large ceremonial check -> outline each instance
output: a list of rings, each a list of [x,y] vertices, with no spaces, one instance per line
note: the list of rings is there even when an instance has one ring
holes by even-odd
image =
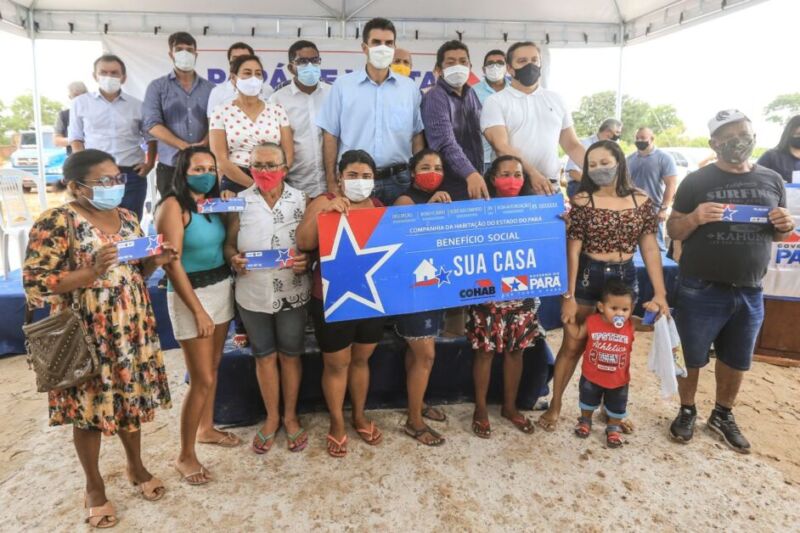
[[[499,301],[560,294],[566,290],[566,246],[565,223],[559,216],[564,210],[563,197],[557,195],[523,197],[352,210],[347,217],[336,213],[321,213],[318,219],[320,257],[325,316],[327,322],[402,314],[456,307],[490,301]]]

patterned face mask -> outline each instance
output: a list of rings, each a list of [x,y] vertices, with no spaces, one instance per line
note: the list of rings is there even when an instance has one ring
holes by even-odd
[[[714,149],[722,160],[730,164],[740,164],[747,161],[752,154],[755,144],[755,140],[752,136],[747,135],[739,137],[729,139],[723,143],[715,145]]]

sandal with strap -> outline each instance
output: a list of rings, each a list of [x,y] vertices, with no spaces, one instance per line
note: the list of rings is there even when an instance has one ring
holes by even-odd
[[[362,428],[360,429],[354,425],[354,427],[361,438],[363,440],[368,444],[372,446],[378,445],[382,439],[382,434],[375,424],[374,422],[370,422],[369,429]]]
[[[302,451],[306,448],[308,444],[308,440],[307,438],[298,444],[297,441],[306,435],[306,429],[301,427],[296,433],[292,434],[287,434],[287,442],[289,451],[297,453]]]
[[[608,448],[618,448],[625,444],[621,434],[623,430],[620,425],[609,425],[606,429],[606,444]]]
[[[327,451],[330,456],[336,458],[344,458],[347,454],[347,444],[348,438],[346,434],[345,434],[340,441],[338,440],[330,434],[326,436],[328,442]]]
[[[138,488],[143,498],[148,501],[153,502],[160,500],[164,495],[166,491],[164,483],[158,478],[152,475],[150,480],[143,482],[136,482],[129,470],[127,473],[129,481],[133,486]]]
[[[501,416],[505,418],[511,422],[518,430],[526,434],[532,434],[534,431],[534,424],[528,418],[521,414],[516,415],[511,417],[506,416],[501,411]]]
[[[261,455],[267,453],[271,448],[274,443],[277,430],[266,436],[265,437],[261,431],[262,430],[258,430],[252,441],[252,450],[257,454]]]
[[[427,446],[436,447],[440,446],[445,443],[445,439],[437,432],[425,424],[424,427],[418,430],[406,423],[404,427],[404,433],[421,443]],[[428,433],[434,440],[426,441],[421,438]]]
[[[592,428],[592,419],[588,417],[579,416],[578,419],[578,423],[574,429],[575,435],[583,439],[587,438],[590,436]]]
[[[557,421],[552,421],[545,417],[545,414],[542,414],[535,423],[542,429],[547,432],[554,432],[557,427]]]
[[[241,440],[232,432],[221,432],[223,436],[215,441],[198,441],[198,443],[208,445],[214,445],[219,446],[225,448],[231,448],[239,446],[241,444]]]
[[[85,499],[85,506],[88,510],[87,518],[85,520],[92,528],[101,529],[111,528],[117,525],[118,521],[115,506],[110,501],[106,501],[106,503],[101,506],[89,507]]]
[[[184,474],[180,469],[176,463],[174,466],[181,478],[181,481],[187,484],[192,486],[196,486],[203,485],[209,483],[212,479],[209,472],[205,468],[201,466],[200,470],[189,474]],[[198,475],[203,476],[204,479],[200,481],[193,481],[189,479]]]
[[[473,419],[472,424],[472,430],[475,435],[481,438],[485,439],[489,439],[492,433],[491,426],[489,420],[479,420]]]
[[[446,414],[438,408],[430,406],[425,406],[421,413],[423,417],[436,422],[446,422],[447,418]]]

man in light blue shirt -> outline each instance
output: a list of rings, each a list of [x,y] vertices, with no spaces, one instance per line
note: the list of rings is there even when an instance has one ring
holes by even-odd
[[[143,105],[143,116],[146,130],[158,140],[157,186],[162,198],[171,189],[174,170],[174,160],[177,152],[191,145],[208,145],[208,124],[207,109],[209,96],[215,85],[203,78],[195,70],[197,51],[197,43],[193,36],[185,32],[177,32],[169,36],[169,55],[175,67],[169,74],[154,80],[147,87]]]
[[[155,164],[156,152],[156,141],[145,132],[142,117],[142,102],[123,92],[120,88],[126,80],[126,68],[122,60],[114,55],[103,55],[95,61],[93,75],[99,87],[99,91],[80,95],[72,101],[68,130],[68,139],[74,152],[90,149],[97,149],[112,154],[120,171],[126,175],[125,193],[120,206],[133,211],[141,221],[147,190],[147,176]],[[147,158],[141,147],[147,142]]]
[[[653,131],[649,128],[643,127],[638,129],[635,138],[636,152],[627,157],[627,162],[630,175],[635,186],[642,189],[648,194],[658,210],[659,228],[658,226],[657,240],[662,251],[666,250],[664,239],[664,226],[667,216],[667,212],[672,203],[677,187],[677,167],[672,155],[655,147]]]
[[[505,53],[501,50],[496,49],[490,51],[485,55],[483,65],[484,79],[472,87],[482,105],[489,96],[504,89],[510,85],[510,81],[506,77],[506,60]],[[487,171],[496,157],[496,155],[488,141],[484,137],[482,138],[484,153],[484,175]]]
[[[621,121],[613,118],[608,118],[601,123],[597,133],[581,140],[581,143],[586,149],[600,140],[611,140],[617,142],[620,138],[623,125]],[[568,178],[567,190],[567,195],[571,198],[577,192],[582,176],[582,166],[583,162],[575,162],[569,158],[564,170]]]
[[[375,177],[374,196],[386,205],[391,205],[410,185],[408,162],[412,155],[424,147],[423,126],[420,112],[421,94],[415,83],[407,77],[399,76],[390,70],[395,48],[396,31],[392,22],[386,19],[377,18],[371,20],[364,26],[362,48],[368,60],[365,70],[357,70],[339,77],[333,85],[315,122],[323,131],[323,153],[328,191],[337,191],[336,164],[342,153],[355,149],[366,150],[374,159],[379,170]]]

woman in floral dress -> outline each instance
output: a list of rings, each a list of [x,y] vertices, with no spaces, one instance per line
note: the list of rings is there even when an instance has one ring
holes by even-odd
[[[88,510],[86,521],[96,528],[112,527],[118,522],[113,504],[107,498],[98,463],[102,436],[119,435],[127,456],[127,477],[147,501],[160,499],[165,491],[163,483],[149,473],[142,463],[140,425],[154,418],[156,407],[170,407],[170,394],[152,308],[144,280],[154,269],[176,258],[173,248],[166,242],[162,254],[140,261],[117,264],[117,242],[142,237],[143,233],[134,214],[117,207],[124,191],[125,179],[109,154],[96,150],[86,150],[72,155],[62,168],[68,189],[74,200],[60,207],[45,211],[32,228],[24,265],[23,279],[28,304],[37,307],[50,302],[52,313],[60,312],[68,305],[70,292],[77,291],[80,313],[90,331],[100,362],[100,375],[76,387],[49,392],[50,426],[72,424],[74,444],[86,477],[85,504]],[[69,252],[71,245],[74,249],[75,265],[70,265]],[[70,239],[69,226],[74,230],[74,242]]]

